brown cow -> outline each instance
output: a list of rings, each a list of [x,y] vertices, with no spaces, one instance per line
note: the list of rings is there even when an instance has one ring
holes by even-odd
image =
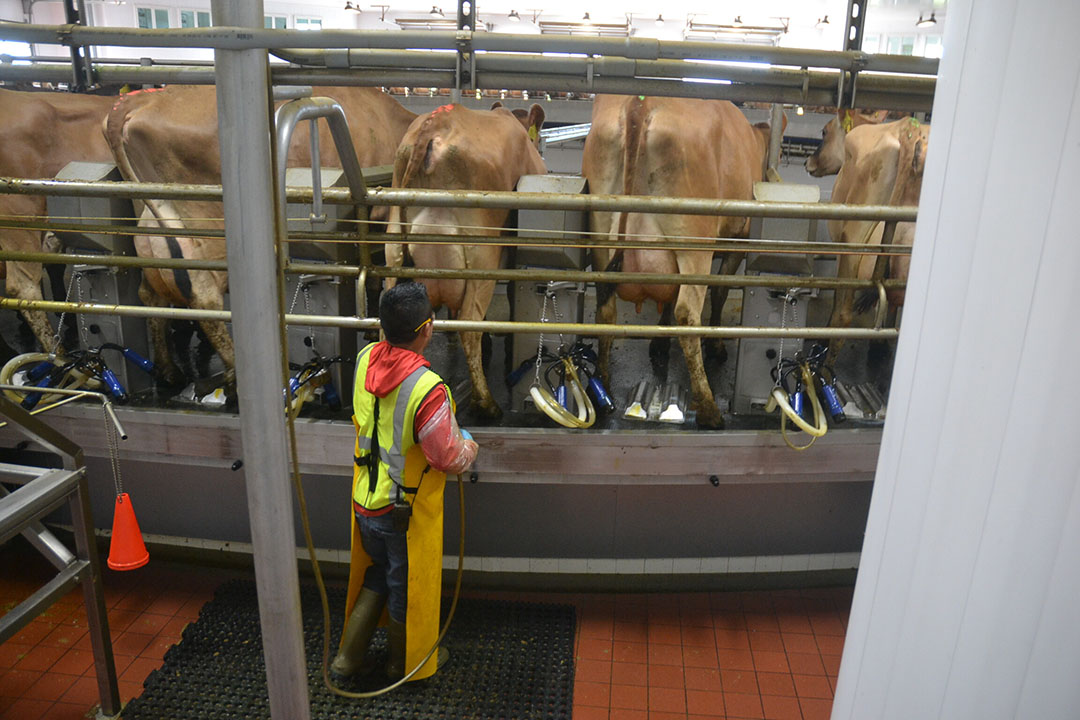
[[[131,181],[217,184],[221,183],[217,109],[215,88],[202,86],[174,86],[163,90],[136,92],[123,97],[109,115],[104,130],[122,174]],[[312,95],[334,98],[342,105],[362,168],[392,163],[396,146],[415,115],[378,89],[354,87],[316,87]],[[203,309],[222,309],[228,278],[224,271],[179,271],[146,269],[139,295],[145,304],[154,306],[177,305]],[[220,202],[166,201],[146,200],[140,222],[143,228],[195,229],[223,229],[223,208]],[[225,243],[220,240],[177,235],[137,236],[135,241],[137,253],[143,257],[203,259],[225,259]],[[166,348],[164,320],[150,321],[154,360],[168,383],[177,384],[184,380]],[[234,359],[232,342],[222,322],[206,321],[199,323],[226,366],[227,380],[232,378]],[[310,166],[309,122],[298,125],[289,152],[289,166]],[[320,155],[322,164],[333,165],[340,162],[330,134],[321,120]]]
[[[808,173],[815,177],[821,177],[838,173],[844,161],[844,141],[847,133],[856,127],[866,124],[878,124],[885,121],[889,111],[879,111],[868,114],[848,109],[838,109],[836,117],[832,118],[822,129],[822,142],[814,153],[806,160],[805,167]]]
[[[546,167],[534,144],[545,117],[541,106],[535,104],[524,119],[501,107],[488,111],[474,111],[457,104],[444,106],[414,121],[398,148],[393,175],[393,187],[512,191],[522,175],[547,173]],[[500,236],[510,214],[506,209],[397,207],[391,209],[388,232]],[[497,284],[492,280],[439,280],[424,280],[433,307],[445,306],[459,320],[483,320]],[[416,267],[461,269],[497,269],[501,263],[502,247],[494,245],[422,245],[409,243],[406,249]],[[481,332],[462,332],[461,337],[472,384],[472,404],[482,421],[494,421],[502,415],[491,394],[482,367]],[[387,244],[386,261],[389,267],[403,266],[406,248],[403,244]]]
[[[3,140],[0,144],[0,176],[27,178],[52,178],[71,161],[109,162],[112,158],[100,132],[100,124],[115,100],[110,97],[54,92],[23,92],[0,89],[0,124]],[[6,294],[24,300],[41,300],[42,267],[39,263],[9,262],[0,271],[0,278],[6,273]],[[29,218],[46,216],[45,197],[0,195],[0,215]],[[44,246],[43,232],[18,229],[5,229],[0,234],[0,247],[6,250],[40,252]],[[45,312],[40,311],[22,311],[42,347],[47,351],[53,348],[53,331]]]
[[[583,168],[591,193],[739,199],[753,199],[753,183],[761,180],[768,139],[768,125],[752,127],[740,111],[728,101],[630,96],[597,96],[593,104],[592,126],[584,147]],[[656,243],[656,249],[617,249],[609,261],[607,252],[594,255],[594,267],[640,272],[709,274],[714,251],[664,250],[665,238],[744,237],[749,233],[749,218],[659,214],[594,212],[591,219],[592,229],[618,242],[627,237]],[[614,289],[619,298],[641,305],[646,300],[656,301],[661,307],[674,305],[673,318],[679,326],[700,326],[706,291],[704,286],[621,283]],[[698,423],[704,427],[722,427],[723,421],[706,377],[700,342],[695,338],[679,338],[687,362]],[[615,295],[598,292],[597,322],[615,322]],[[711,322],[718,325],[726,291],[714,287]],[[600,341],[600,371],[606,375],[612,339],[607,336]],[[739,253],[725,256],[721,272],[733,273],[742,259]],[[663,355],[665,343],[656,345]]]
[[[836,203],[881,205],[917,205],[930,127],[910,117],[878,125],[864,124],[849,131],[844,140],[845,157],[832,192],[832,201]],[[831,220],[828,225],[830,234],[834,241],[861,245],[882,243],[883,224],[877,221]],[[870,309],[876,300],[877,292],[862,293],[857,304],[853,290],[837,290],[834,296],[834,308],[829,323],[830,327],[849,327],[855,315]],[[844,255],[839,259],[837,277],[872,279],[877,256]],[[900,223],[892,242],[897,245],[910,245],[914,229],[914,223]],[[888,277],[905,280],[909,259],[905,258],[890,261]],[[830,344],[830,358],[834,360],[843,342],[834,340]],[[903,298],[902,293],[891,296],[890,305],[895,305]]]

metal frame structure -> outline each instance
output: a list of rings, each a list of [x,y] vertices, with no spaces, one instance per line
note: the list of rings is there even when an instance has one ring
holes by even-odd
[[[872,108],[926,111],[931,107],[937,69],[936,59],[899,56],[869,55],[856,50],[818,51],[707,42],[663,41],[645,38],[605,38],[478,33],[471,30],[395,33],[355,30],[324,30],[320,33],[223,27],[174,30],[149,30],[6,24],[0,24],[0,38],[73,46],[96,44],[135,47],[199,47],[221,49],[263,48],[299,67],[272,66],[273,84],[329,84],[463,88],[518,88],[522,90],[625,93],[790,103],[802,105],[837,105],[842,99],[845,79],[859,72],[860,104]],[[92,65],[94,76],[101,83],[215,83],[214,70],[202,64],[143,67],[98,62]],[[72,66],[58,63],[41,66],[0,65],[0,79],[70,81]],[[585,57],[551,57],[544,52],[574,53]],[[759,68],[722,63],[761,63]]]
[[[240,422],[272,718],[310,718],[300,618],[294,534],[290,531],[292,515],[281,392],[285,379],[282,334],[285,321],[280,286],[285,264],[275,247],[288,240],[281,199],[288,194],[274,173],[274,148],[269,140],[270,84],[422,85],[461,88],[462,58],[469,58],[471,86],[683,96],[836,105],[845,72],[859,72],[864,89],[859,99],[877,108],[930,109],[934,79],[864,75],[868,72],[933,75],[937,60],[867,56],[860,52],[822,52],[658,40],[501,35],[463,30],[447,33],[325,31],[318,33],[262,30],[261,0],[213,0],[214,28],[169,31],[0,24],[0,37],[76,47],[96,44],[151,47],[207,47],[216,50],[213,70],[203,66],[156,68],[93,65],[100,82],[188,82],[217,84],[221,157],[237,159],[223,167],[222,187],[187,187],[184,192],[224,201],[233,313],[212,313],[214,319],[234,318]],[[615,196],[530,197],[526,194],[400,190],[367,191],[358,205],[513,207],[786,217],[857,218],[885,221],[889,226],[916,219],[914,208],[860,208]],[[655,328],[543,323],[546,332],[627,335],[676,335],[750,337],[764,328]],[[529,333],[542,324],[441,321],[441,329]],[[175,188],[126,185],[122,188],[63,185],[64,194],[133,191],[131,196],[162,197]],[[73,67],[60,64],[48,67],[0,66],[0,79],[41,79],[62,69],[70,79]],[[0,180],[0,192],[60,192],[56,182]],[[792,337],[856,336],[867,331],[798,328]],[[77,306],[74,311],[149,315],[148,308]],[[314,68],[270,68],[267,50],[283,47],[274,54]],[[375,327],[376,320],[363,318],[322,318],[318,321],[353,327]],[[786,68],[721,67],[708,61],[769,63]],[[550,58],[540,52],[586,53],[586,58]],[[167,311],[174,317],[208,316],[206,311]],[[358,277],[385,272],[364,263]],[[1,307],[27,307],[31,304],[2,300]],[[895,337],[895,331],[877,330],[875,337]],[[729,85],[685,80],[726,80]],[[368,243],[388,240],[369,233]],[[398,276],[418,271],[386,270]],[[42,302],[32,306],[51,309],[56,305]],[[520,238],[506,238],[505,244],[520,244]],[[395,235],[397,243],[417,238]],[[346,202],[358,202],[352,189]],[[773,336],[789,332],[768,329]]]
[[[21,533],[59,572],[54,578],[0,618],[0,644],[12,637],[23,627],[78,584],[82,586],[102,714],[109,717],[117,717],[122,709],[104,598],[101,567],[95,542],[85,465],[81,448],[0,393],[0,411],[19,432],[62,458],[63,468],[57,469],[0,463],[0,478],[23,485],[11,493],[0,485],[0,544]],[[41,523],[40,519],[65,503],[70,509],[77,552],[72,552]],[[101,394],[75,390],[76,395],[95,395],[104,402],[109,402]],[[120,427],[113,413],[112,420]]]

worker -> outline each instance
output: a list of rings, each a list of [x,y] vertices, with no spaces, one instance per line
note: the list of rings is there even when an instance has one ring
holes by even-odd
[[[352,416],[357,433],[352,494],[351,562],[346,605],[346,625],[332,671],[341,676],[370,673],[376,668],[367,658],[368,646],[385,607],[388,612],[388,646],[387,677],[396,681],[417,665],[435,644],[439,631],[443,534],[443,498],[446,473],[459,474],[474,462],[478,445],[458,426],[451,391],[422,355],[431,339],[433,313],[424,284],[407,281],[384,292],[379,302],[379,319],[385,340],[367,345],[357,356]],[[445,648],[440,648],[410,680],[431,677],[449,656]]]

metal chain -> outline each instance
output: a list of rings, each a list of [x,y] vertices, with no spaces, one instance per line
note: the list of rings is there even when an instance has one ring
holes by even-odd
[[[61,313],[50,353],[52,355],[56,355],[59,348],[62,336],[62,330],[67,314],[66,310]],[[68,284],[65,297],[65,304],[70,303],[71,293],[76,281],[76,273],[72,270]]]
[[[84,348],[90,348],[84,313],[77,313],[77,325],[80,339]],[[82,272],[73,272],[76,287],[77,301],[81,304],[83,303]]]
[[[561,316],[558,310],[556,292],[550,289],[550,283],[549,286],[549,290],[551,297],[554,319],[556,323],[561,322]],[[560,331],[559,336],[559,353],[561,356],[565,348],[565,344],[563,335]]]
[[[114,484],[117,496],[121,495],[123,491],[121,478],[119,458],[119,442],[118,433],[114,425],[111,422],[104,402],[102,406],[106,437],[114,479]]]
[[[544,333],[541,331],[538,338],[538,347],[535,365],[535,384],[540,386],[540,371],[542,363],[542,359],[544,343]],[[548,323],[547,314],[547,305],[549,294],[549,290],[554,281],[549,281],[548,286],[548,290],[545,290],[544,294],[540,319],[540,324]]]
[[[303,283],[304,306],[305,314],[311,316],[311,302],[310,289],[311,283]],[[313,325],[308,327],[311,344],[310,348],[313,354],[317,356],[319,354],[315,344],[316,339]]]
[[[790,288],[785,294],[782,299],[781,318],[781,323],[780,330],[786,330],[786,323],[787,309],[789,304],[794,298],[794,288]],[[776,375],[774,383],[774,387],[781,387],[781,368],[783,359],[784,343],[785,338],[782,334],[779,340],[779,347],[776,368]],[[793,319],[793,323],[798,321]],[[795,311],[793,306],[793,313]]]
[[[299,296],[301,291],[302,283],[298,282],[293,295],[292,300],[289,307],[288,313],[291,314],[293,313]]]

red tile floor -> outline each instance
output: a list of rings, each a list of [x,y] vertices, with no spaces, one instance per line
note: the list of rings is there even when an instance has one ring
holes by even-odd
[[[851,587],[828,589],[667,594],[494,594],[501,597],[571,603],[578,608],[577,666],[574,693],[573,720],[692,720],[699,718],[762,720],[828,720],[851,601]],[[15,720],[64,720],[91,717],[98,701],[81,592],[69,594],[0,647],[0,718]],[[106,570],[105,595],[122,701],[139,695],[145,676],[161,664],[162,657],[222,581],[248,573],[152,560],[151,565],[125,574]],[[0,615],[25,598],[54,574],[51,567],[18,537],[0,549]]]

